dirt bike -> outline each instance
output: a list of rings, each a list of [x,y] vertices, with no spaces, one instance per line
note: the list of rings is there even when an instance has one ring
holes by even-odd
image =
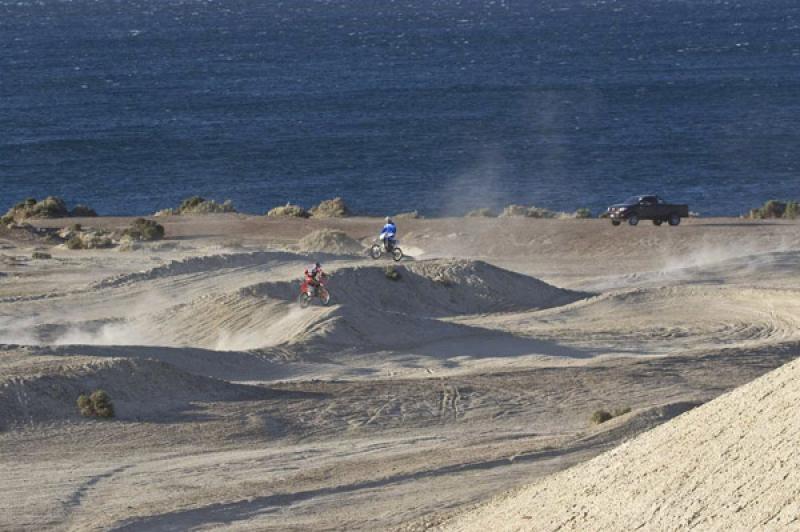
[[[403,257],[402,249],[398,247],[399,241],[395,241],[390,252],[386,248],[386,244],[384,240],[379,240],[374,243],[370,249],[370,256],[374,259],[378,259],[385,253],[390,253],[392,257],[394,261],[400,261]]]
[[[327,306],[330,302],[331,296],[327,288],[325,287],[327,276],[322,276],[319,281],[319,286],[312,286],[306,278],[300,286],[300,293],[298,297],[298,301],[301,307],[305,308],[309,306],[314,298],[317,297],[323,306]]]

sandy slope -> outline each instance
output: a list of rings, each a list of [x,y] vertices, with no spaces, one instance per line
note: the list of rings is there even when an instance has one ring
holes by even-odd
[[[691,220],[679,227],[613,227],[601,220],[403,220],[400,238],[412,257],[396,266],[402,278],[394,282],[385,276],[386,263],[352,255],[304,252],[296,243],[310,233],[326,227],[345,232],[355,241],[370,242],[379,219],[286,220],[224,215],[166,219],[169,240],[134,252],[52,250],[52,261],[32,261],[31,250],[43,244],[0,234],[7,259],[0,263],[0,344],[0,360],[0,530],[180,530],[208,527],[241,530],[426,528],[496,494],[588,460],[694,407],[784,364],[800,354],[799,232],[795,223],[747,223],[735,220]],[[324,261],[335,304],[301,309],[294,303],[301,269],[312,260]],[[117,404],[118,418],[107,423],[80,418],[74,405],[79,392],[104,387]],[[630,406],[633,412],[597,427],[587,423],[592,410]],[[90,223],[119,227],[125,219],[97,219]],[[763,457],[782,457],[783,448],[764,447]],[[674,439],[690,438],[700,433],[687,429]],[[538,528],[524,513],[522,527]],[[713,414],[723,420],[735,415],[727,410]],[[700,409],[676,420],[695,419]],[[669,507],[680,508],[677,491]]]
[[[584,464],[558,474],[456,519],[445,528],[455,530],[686,530],[729,530],[800,529],[800,453],[796,447],[800,437],[797,408],[800,397],[800,362],[794,361],[762,377]]]

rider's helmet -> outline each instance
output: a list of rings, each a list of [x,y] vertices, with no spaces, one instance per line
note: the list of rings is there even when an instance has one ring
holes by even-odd
[[[318,262],[315,263],[315,268],[317,269],[321,268],[321,264]]]
[[[388,223],[392,223],[392,221],[390,217],[388,216],[386,217],[385,218],[385,223],[390,224]]]

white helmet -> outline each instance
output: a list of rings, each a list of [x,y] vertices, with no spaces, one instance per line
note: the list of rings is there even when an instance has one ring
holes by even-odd
[[[392,223],[392,221],[390,217],[388,216],[386,217],[385,218],[385,222],[388,223]]]

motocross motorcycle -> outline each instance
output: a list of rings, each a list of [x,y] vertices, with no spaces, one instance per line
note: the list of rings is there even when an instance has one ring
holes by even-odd
[[[380,239],[374,243],[370,249],[370,256],[374,259],[378,259],[386,253],[391,255],[392,259],[395,261],[400,261],[403,257],[403,252],[398,245],[400,241],[396,240],[390,251],[386,247],[386,240]]]
[[[323,306],[327,306],[330,303],[331,297],[330,293],[326,286],[327,276],[323,274],[319,281],[319,286],[312,286],[305,278],[300,287],[300,293],[298,297],[298,301],[301,307],[305,308],[309,306],[315,298],[318,298],[320,302]]]

